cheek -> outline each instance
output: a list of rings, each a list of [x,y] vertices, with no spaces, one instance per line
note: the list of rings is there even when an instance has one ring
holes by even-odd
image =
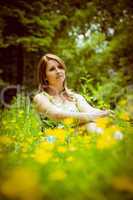
[[[51,79],[54,75],[54,72],[47,72],[46,75],[47,79]]]
[[[65,71],[63,69],[62,73],[65,77]]]

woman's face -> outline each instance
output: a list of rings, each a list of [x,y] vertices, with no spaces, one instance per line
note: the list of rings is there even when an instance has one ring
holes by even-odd
[[[55,85],[59,84],[63,84],[63,83],[65,79],[65,70],[61,64],[60,64],[55,60],[50,60],[47,62],[46,73],[46,77],[49,83],[49,85],[57,86]]]

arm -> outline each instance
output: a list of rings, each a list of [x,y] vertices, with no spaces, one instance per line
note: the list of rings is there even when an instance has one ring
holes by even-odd
[[[78,94],[75,95],[75,96],[77,100],[77,105],[80,111],[83,112],[89,113],[91,115],[96,115],[98,117],[106,116],[109,115],[110,111],[108,110],[101,110],[93,107],[86,101],[84,97]]]
[[[33,98],[35,99],[33,99],[36,105],[37,111],[41,113],[45,113],[49,118],[59,121],[57,120],[60,120],[71,117],[78,121],[80,125],[80,123],[87,123],[94,120],[97,116],[96,114],[91,114],[91,115],[87,113],[83,112],[73,112],[65,111],[59,108],[54,105],[49,101],[48,97],[42,94],[38,94]]]

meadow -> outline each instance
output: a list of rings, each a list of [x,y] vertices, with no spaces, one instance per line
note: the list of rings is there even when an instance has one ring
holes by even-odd
[[[63,127],[47,128],[43,131],[41,131],[41,121],[35,109],[35,105],[22,94],[18,94],[14,99],[10,108],[4,110],[1,114],[0,142],[1,147],[0,158],[1,168],[0,172],[1,180],[0,179],[1,186],[0,193],[3,200],[13,199],[28,200],[36,200],[47,199],[51,200],[56,199],[75,199],[79,200],[83,199],[98,200],[117,200],[119,199],[124,200],[126,199],[131,200],[133,197],[133,146],[133,129],[131,121],[132,105],[131,106],[126,98],[120,99],[114,111],[114,116],[100,118],[96,120],[97,127],[100,129],[99,134],[95,134],[95,130],[89,133],[87,133],[83,128],[75,129],[72,125],[74,121],[70,118],[63,120]]]

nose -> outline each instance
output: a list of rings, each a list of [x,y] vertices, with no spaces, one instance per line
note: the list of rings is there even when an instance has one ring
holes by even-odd
[[[56,68],[56,72],[59,73],[60,71],[60,69],[58,68]]]

